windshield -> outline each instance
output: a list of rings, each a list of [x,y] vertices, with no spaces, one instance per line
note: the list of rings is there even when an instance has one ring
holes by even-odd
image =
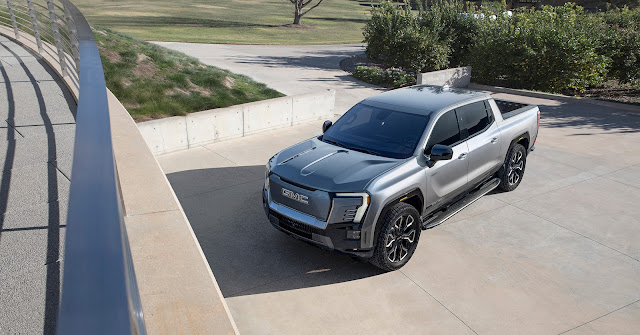
[[[322,137],[322,141],[354,150],[386,157],[402,159],[412,156],[428,122],[428,116],[407,113],[380,108],[358,103],[333,124]]]

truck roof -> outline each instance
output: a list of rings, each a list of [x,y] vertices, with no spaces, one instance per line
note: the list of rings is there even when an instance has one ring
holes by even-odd
[[[401,106],[403,111],[419,114],[428,115],[464,101],[473,100],[481,97],[486,98],[491,97],[487,93],[458,88],[451,88],[439,86],[423,85],[417,85],[409,87],[393,90],[365,99],[363,103],[377,106],[382,108],[395,109]]]

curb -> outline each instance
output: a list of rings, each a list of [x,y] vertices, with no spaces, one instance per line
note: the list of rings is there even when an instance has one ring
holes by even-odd
[[[614,102],[605,101],[587,98],[577,97],[533,91],[500,87],[485,85],[470,83],[467,88],[479,90],[486,90],[501,93],[506,93],[527,96],[541,98],[583,103],[619,109],[622,109],[635,112],[640,112],[640,106]]]

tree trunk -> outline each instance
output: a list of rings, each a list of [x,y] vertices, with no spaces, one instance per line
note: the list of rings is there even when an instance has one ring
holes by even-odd
[[[293,24],[300,25],[302,15],[300,15],[300,13],[297,9],[295,12],[294,20]]]

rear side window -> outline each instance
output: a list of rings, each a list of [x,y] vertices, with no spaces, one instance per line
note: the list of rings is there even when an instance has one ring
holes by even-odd
[[[488,112],[484,101],[481,101],[473,103],[457,108],[456,110],[461,120],[462,128],[468,130],[468,136],[470,137],[484,130],[492,121],[489,113]]]
[[[436,144],[440,144],[450,146],[455,143],[461,140],[460,131],[456,114],[454,109],[442,115],[436,122],[432,131],[430,137],[428,141],[427,148],[429,150]]]

